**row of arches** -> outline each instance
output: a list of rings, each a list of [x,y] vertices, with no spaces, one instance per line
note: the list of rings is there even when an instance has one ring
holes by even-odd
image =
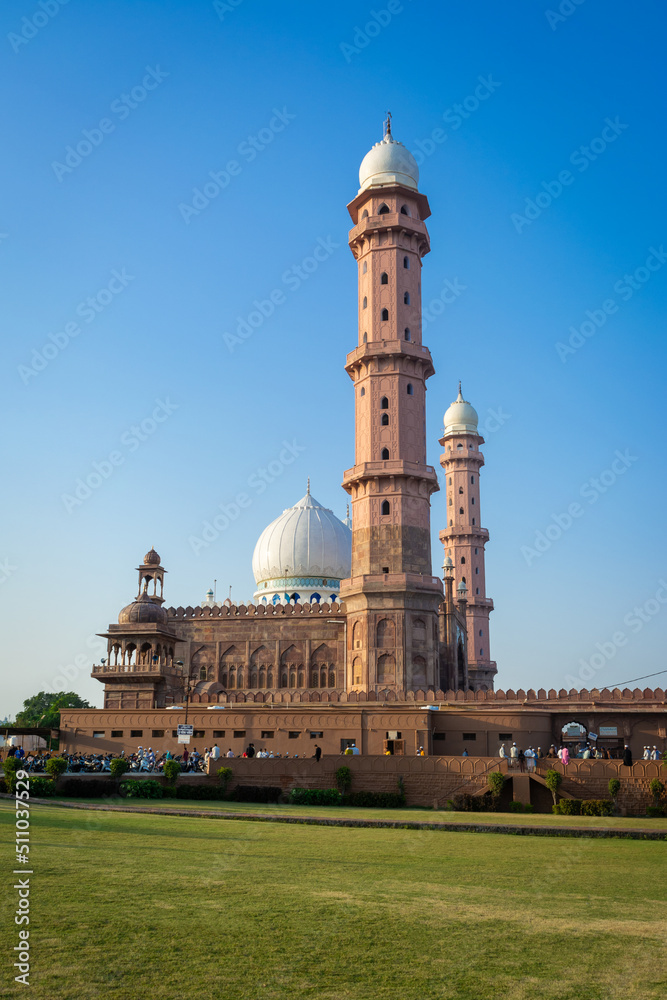
[[[164,667],[173,666],[174,647],[164,645],[160,643],[148,642],[138,643],[128,639],[120,641],[115,641],[110,644],[108,650],[109,666],[140,666],[158,669]]]
[[[225,690],[246,689],[270,689],[276,686],[283,688],[300,688],[309,687],[315,689],[332,689],[336,687],[336,670],[332,664],[311,667],[307,674],[302,664],[298,664],[292,669],[282,669],[277,675],[271,667],[267,670],[262,668],[257,672],[248,672],[242,667],[236,668],[232,667],[227,671],[223,670],[220,676],[220,684]],[[276,676],[279,681],[275,684]],[[206,668],[202,668],[204,675]],[[201,679],[206,680],[205,675]]]
[[[387,204],[383,202],[379,207],[377,211],[377,215],[382,215],[390,213],[391,210]],[[400,213],[411,218],[411,213],[409,207],[404,203],[400,208]],[[369,213],[367,209],[364,209],[362,213],[362,219],[365,219],[369,217]]]

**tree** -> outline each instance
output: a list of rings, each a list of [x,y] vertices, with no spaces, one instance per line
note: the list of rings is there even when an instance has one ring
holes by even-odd
[[[181,772],[181,766],[179,761],[172,759],[164,761],[163,769],[163,773],[168,785],[172,788],[174,788],[177,779]]]
[[[491,792],[494,809],[497,809],[498,803],[506,780],[505,775],[498,771],[494,771],[487,775],[487,781]]]
[[[218,769],[217,772],[218,777],[223,790],[223,794],[226,794],[228,785],[233,775],[232,769],[224,766]]]
[[[62,757],[51,757],[46,763],[45,768],[48,774],[56,781],[67,769],[68,764],[66,759]]]
[[[557,803],[557,792],[560,785],[562,783],[563,777],[561,773],[553,769],[548,769],[545,775],[545,781],[547,788],[551,791],[553,799],[554,805]]]
[[[35,727],[56,729],[60,727],[60,709],[65,708],[91,708],[90,704],[74,692],[60,692],[52,694],[40,690],[38,694],[24,701],[23,708],[16,717],[15,725],[21,727]]]
[[[658,805],[665,788],[664,784],[657,778],[653,778],[650,783],[649,788],[654,801],[654,805]]]
[[[349,767],[345,766],[340,766],[335,772],[335,779],[339,789],[344,794],[348,792],[351,786],[352,780],[352,773]]]
[[[113,778],[118,781],[122,778],[123,774],[129,770],[130,766],[127,760],[122,757],[111,759],[110,766],[110,772]]]
[[[616,808],[616,800],[621,787],[621,781],[617,778],[611,778],[608,783],[608,787],[609,793],[614,803],[614,807]]]

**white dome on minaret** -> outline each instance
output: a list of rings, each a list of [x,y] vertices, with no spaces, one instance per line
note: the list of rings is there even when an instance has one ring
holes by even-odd
[[[478,434],[478,414],[472,405],[462,397],[461,382],[459,382],[459,390],[457,398],[450,406],[447,410],[444,416],[444,435],[447,436],[451,434],[460,433]]]
[[[254,598],[259,603],[274,603],[295,600],[302,602],[338,600],[340,580],[349,577],[351,566],[351,529],[329,509],[324,507],[311,495],[309,486],[306,495],[294,506],[287,509],[264,529],[256,544],[253,556],[252,566],[257,588]]]
[[[391,115],[388,115],[383,139],[372,147],[362,161],[359,172],[360,191],[376,186],[398,184],[417,190],[419,178],[419,168],[413,155],[403,144],[395,140],[391,133]]]

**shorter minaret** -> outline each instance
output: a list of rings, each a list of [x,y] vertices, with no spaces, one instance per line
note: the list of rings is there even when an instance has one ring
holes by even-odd
[[[454,583],[459,609],[466,612],[468,676],[470,686],[477,690],[492,689],[497,667],[490,657],[489,634],[489,616],[493,608],[493,601],[485,596],[485,545],[489,537],[488,531],[481,527],[479,473],[485,459],[479,449],[484,440],[478,432],[478,415],[470,403],[463,399],[460,382],[457,398],[448,409],[444,418],[444,433],[439,442],[444,448],[440,461],[446,477],[446,526],[439,536],[445,550],[445,557],[452,558],[454,573]]]

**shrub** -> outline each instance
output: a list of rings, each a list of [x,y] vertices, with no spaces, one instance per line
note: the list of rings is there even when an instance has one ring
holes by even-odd
[[[646,816],[650,818],[656,818],[663,817],[667,816],[667,811],[665,807],[654,805],[649,805],[646,809]]]
[[[475,796],[465,793],[454,795],[450,801],[454,811],[469,811],[474,812],[489,811],[492,805],[492,801],[489,795]]]
[[[519,801],[512,801],[509,806],[510,812],[515,813],[520,813],[524,811],[524,805]]]
[[[163,775],[169,785],[174,785],[181,772],[181,766],[180,762],[172,759],[165,761],[163,767]]]
[[[236,801],[243,802],[266,803],[274,803],[278,801],[282,794],[282,789],[278,787],[264,786],[244,786],[238,785],[234,790],[232,796]]]
[[[151,779],[143,780],[129,780],[121,783],[120,788],[121,794],[131,798],[151,798],[155,799],[163,797],[163,787],[158,781]]]
[[[348,792],[351,786],[352,780],[352,774],[351,769],[347,766],[340,766],[335,772],[335,779],[338,787],[341,792],[344,793]]]
[[[72,797],[95,798],[107,796],[114,791],[114,784],[107,779],[103,778],[64,778],[58,788],[59,794],[68,797]]]
[[[563,777],[561,773],[553,769],[548,769],[545,775],[545,781],[547,788],[551,791],[554,805],[557,803],[557,792],[559,787],[562,782]]]
[[[7,786],[8,793],[14,793],[16,780],[16,771],[20,769],[20,760],[13,756],[8,758],[2,763],[4,776]]]
[[[289,800],[290,804],[299,805],[341,805],[342,801],[341,793],[336,789],[311,789],[293,788],[289,794]]]
[[[654,805],[658,805],[660,799],[664,791],[665,785],[657,778],[653,778],[650,783],[649,789],[654,800]]]
[[[575,799],[562,799],[553,805],[552,808],[553,813],[560,815],[581,815],[581,800]]]
[[[615,801],[621,787],[621,781],[617,778],[611,778],[608,783],[608,790],[611,798]]]
[[[613,811],[614,803],[610,800],[583,800],[581,804],[581,815],[590,816],[611,816]]]
[[[530,803],[528,803],[524,805],[524,812],[527,813],[533,813],[534,811],[534,806]]]
[[[61,757],[52,757],[46,762],[45,769],[48,774],[52,776],[55,781],[67,770],[68,765],[67,760]]]
[[[110,763],[110,772],[112,777],[116,780],[120,780],[123,774],[129,770],[130,766],[128,761],[124,758],[114,758]]]
[[[506,781],[505,775],[498,771],[495,771],[488,774],[487,781],[494,803],[497,804]]]
[[[341,804],[348,806],[360,807],[383,808],[401,808],[405,803],[405,799],[404,795],[400,793],[361,791],[362,792],[349,793],[343,796]]]
[[[226,798],[226,794],[225,789],[211,784],[199,784],[193,785],[181,784],[173,789],[173,795],[177,798],[181,799],[204,800],[222,800]]]
[[[36,797],[51,797],[55,795],[56,791],[55,781],[50,778],[38,776],[30,777],[30,795]]]
[[[223,792],[227,793],[226,792],[229,783],[233,775],[232,769],[225,766],[223,766],[218,769],[217,773]]]
[[[608,816],[612,815],[614,803],[610,800],[586,800],[570,799],[572,800],[561,799],[553,808],[553,812],[560,815]]]

